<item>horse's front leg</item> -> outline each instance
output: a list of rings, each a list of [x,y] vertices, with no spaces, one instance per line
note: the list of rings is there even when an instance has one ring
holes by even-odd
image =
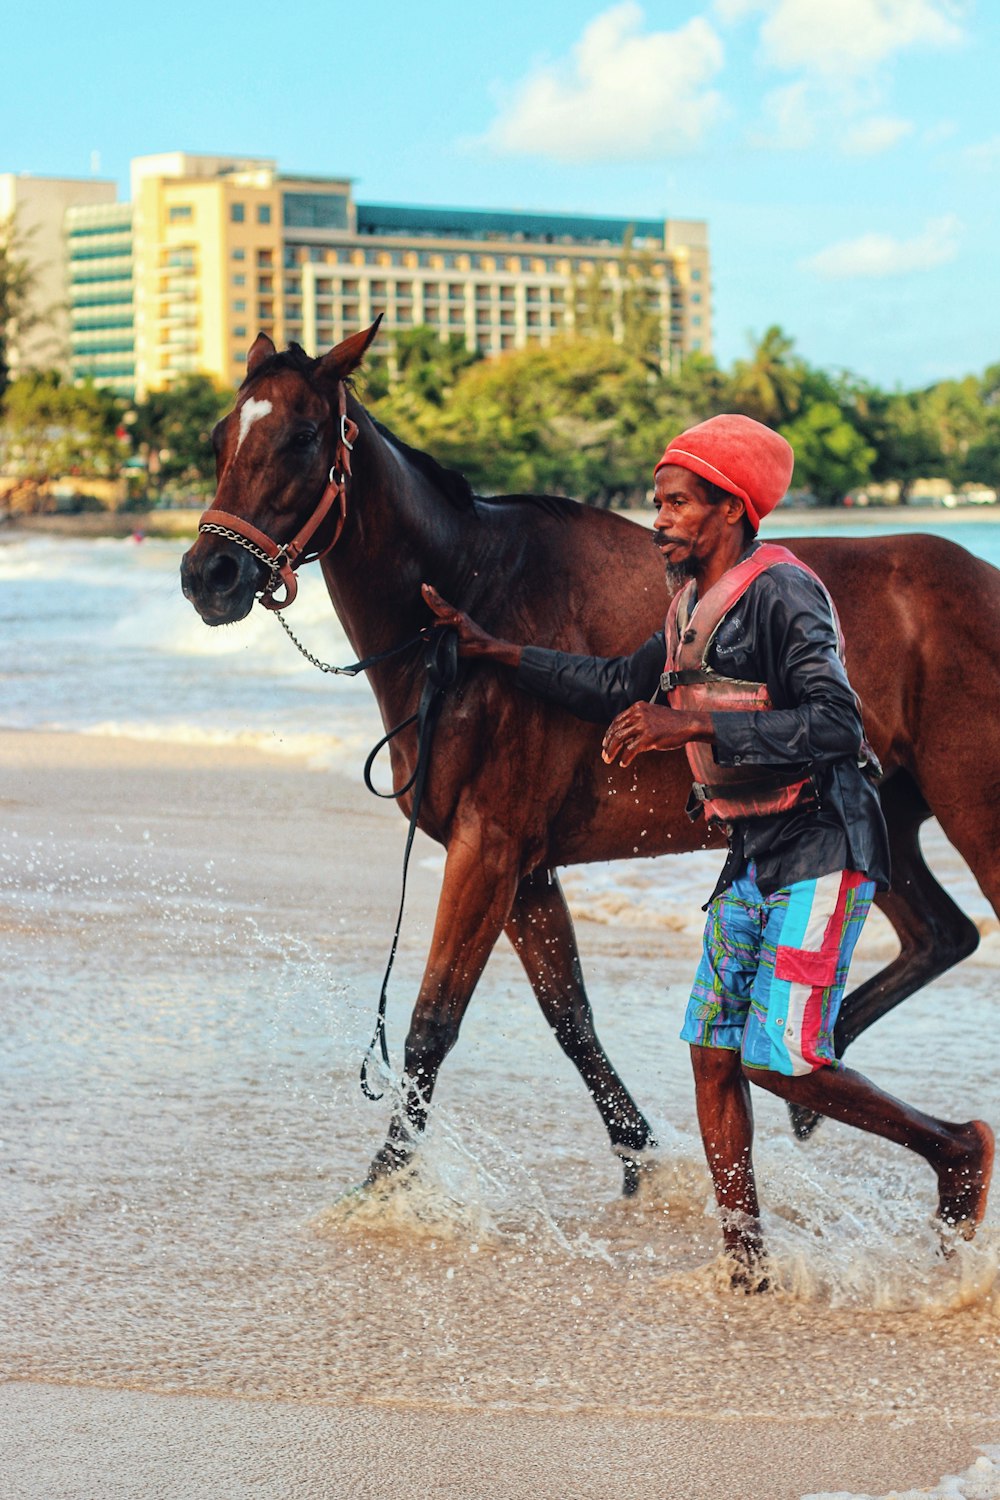
[[[598,1108],[616,1154],[622,1159],[624,1174],[623,1190],[627,1197],[638,1190],[642,1155],[656,1145],[650,1127],[605,1052],[595,1030],[590,1003],[585,989],[574,929],[563,892],[555,873],[540,870],[522,878],[505,931],[517,951],[541,1009],[567,1057],[574,1063]]]
[[[460,829],[450,841],[429,957],[405,1042],[402,1104],[391,1120],[385,1144],[372,1161],[367,1180],[369,1184],[406,1164],[422,1131],[440,1067],[457,1038],[469,1000],[510,913],[518,882],[517,852],[507,835],[476,820]]]

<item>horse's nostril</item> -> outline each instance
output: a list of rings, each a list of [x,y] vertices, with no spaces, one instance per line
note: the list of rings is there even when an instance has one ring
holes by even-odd
[[[236,559],[223,553],[217,553],[206,562],[203,574],[205,585],[212,591],[218,594],[226,593],[234,587],[239,578],[239,565]]]

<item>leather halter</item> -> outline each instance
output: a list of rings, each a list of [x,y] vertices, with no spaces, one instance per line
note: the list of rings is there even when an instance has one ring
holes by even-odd
[[[240,516],[215,508],[206,509],[199,522],[199,534],[209,532],[234,542],[255,556],[270,569],[270,576],[259,600],[268,610],[279,611],[290,605],[297,595],[296,568],[301,564],[318,560],[331,551],[339,539],[346,521],[347,507],[347,482],[351,475],[351,454],[359,429],[346,412],[346,387],[342,381],[338,385],[338,436],[334,459],[323,494],[313,512],[289,542],[278,543]],[[326,545],[310,553],[307,549],[314,536],[336,504],[339,510],[332,537]],[[281,598],[274,598],[274,592],[280,582],[284,585],[285,593]]]

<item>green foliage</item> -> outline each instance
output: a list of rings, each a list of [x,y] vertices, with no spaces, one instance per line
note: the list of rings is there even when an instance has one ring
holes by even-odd
[[[133,435],[146,459],[151,486],[154,490],[170,483],[185,485],[200,493],[213,487],[215,472],[215,459],[211,441],[212,429],[233,403],[232,391],[218,386],[209,376],[193,374],[185,377],[169,388],[151,393],[135,409]]]
[[[602,264],[597,263],[584,281],[577,283],[574,289],[574,314],[576,335],[604,340],[614,339],[654,370],[659,372],[661,359],[661,333],[658,300],[653,294],[658,272],[649,251],[635,251],[633,243],[634,233],[630,228],[625,234],[614,277],[609,277]]]
[[[65,382],[57,372],[27,374],[8,385],[4,402],[2,435],[5,466],[21,483],[18,502],[22,508],[33,509],[42,505],[41,487],[49,480],[67,476],[116,477],[122,460],[122,447],[115,433],[121,416],[120,403],[112,395],[89,384],[77,387]]]
[[[9,344],[24,337],[38,320],[30,313],[30,298],[36,282],[36,274],[26,253],[12,217],[0,222],[0,401],[9,387]]]
[[[397,335],[390,356],[371,359],[358,374],[359,391],[371,411],[401,438],[464,472],[481,492],[553,492],[573,495],[595,504],[642,503],[652,485],[652,466],[671,436],[721,411],[743,411],[781,430],[797,452],[794,482],[829,504],[840,504],[848,491],[872,481],[897,481],[904,502],[915,478],[945,476],[955,487],[969,482],[1000,487],[1000,362],[977,377],[944,381],[923,391],[887,393],[857,378],[813,368],[795,352],[793,341],[774,325],[728,373],[706,355],[693,354],[671,371],[659,366],[646,295],[648,266],[627,247],[614,286],[598,277],[579,290],[577,313],[586,331],[488,360],[467,349],[460,335],[444,340],[424,326]],[[152,393],[130,413],[115,398],[90,386],[75,388],[53,375],[32,375],[9,387],[2,435],[6,468],[36,489],[49,477],[113,474],[136,452],[143,457],[151,491],[187,495],[210,491],[215,478],[210,432],[233,396],[204,376],[189,376],[167,390]],[[130,441],[115,437],[124,422]]]
[[[421,326],[395,335],[393,355],[389,358],[376,356],[363,366],[359,383],[366,401],[384,423],[406,441],[423,447],[427,431],[434,425],[437,415],[450,399],[462,374],[480,360],[480,355],[467,349],[462,335],[452,335],[443,341],[432,328]]]
[[[753,348],[749,360],[736,361],[729,386],[730,409],[743,413],[767,425],[777,427],[794,419],[801,409],[807,374],[806,366],[799,358],[793,357],[794,341],[786,336],[779,326],[772,325]]]
[[[451,399],[424,420],[421,437],[438,458],[464,471],[476,487],[488,492],[554,492],[581,495],[606,505],[615,497],[643,495],[648,464],[649,434],[657,430],[656,388],[644,363],[613,341],[592,337],[521,351],[472,365],[456,383]]]
[[[840,408],[833,401],[819,401],[806,408],[796,420],[780,429],[795,452],[794,486],[803,487],[816,495],[822,503],[830,505],[839,503],[847,491],[866,482],[870,477],[875,451],[845,417]]]

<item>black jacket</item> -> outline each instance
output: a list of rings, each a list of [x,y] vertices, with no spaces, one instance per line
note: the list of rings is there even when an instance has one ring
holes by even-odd
[[[709,651],[708,666],[727,677],[767,683],[773,709],[765,712],[722,712],[713,714],[715,760],[725,766],[745,764],[787,771],[796,767],[813,773],[819,794],[819,808],[739,820],[733,824],[728,857],[713,896],[725,889],[755,861],[758,886],[765,895],[793,883],[844,869],[860,871],[887,890],[890,870],[887,834],[876,789],[858,765],[863,736],[860,714],[842,662],[825,592],[809,574],[791,564],[777,564],[760,575],[726,616]],[[660,630],[629,656],[603,659],[526,646],[516,678],[519,686],[588,720],[605,724],[633,703],[654,697],[665,660],[664,634]]]

